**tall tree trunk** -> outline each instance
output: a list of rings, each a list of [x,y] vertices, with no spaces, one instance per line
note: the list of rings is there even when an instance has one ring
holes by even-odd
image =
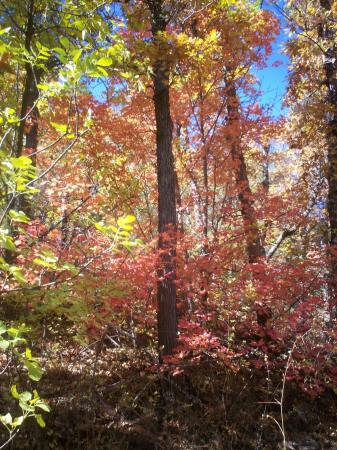
[[[209,193],[208,166],[208,150],[206,146],[207,145],[204,145],[203,166],[203,181],[204,193],[205,195],[203,208],[204,222],[203,233],[205,238],[207,239],[208,235],[209,221],[208,213],[209,205]]]
[[[36,165],[36,154],[38,142],[38,129],[39,111],[36,105],[39,95],[37,85],[40,81],[42,73],[41,68],[37,69],[29,62],[25,62],[25,81],[21,104],[20,123],[18,133],[17,143],[14,156],[19,157],[24,153],[32,158],[33,165]],[[35,32],[34,21],[34,6],[35,0],[27,0],[27,17],[25,35],[25,48],[28,54],[31,51],[32,40]],[[29,202],[26,198],[21,196],[16,199],[14,206],[16,210],[22,210],[29,215],[32,213]],[[26,137],[24,146],[24,136]]]
[[[330,258],[331,262],[329,288],[330,305],[329,306],[331,319],[336,318],[337,314],[337,46],[335,42],[335,36],[336,30],[326,22],[319,27],[319,33],[321,38],[331,43],[324,55],[324,62],[325,84],[327,88],[327,95],[326,100],[329,111],[326,115],[327,119],[326,137],[327,143],[327,152],[328,166],[327,170],[328,192],[327,211],[328,211],[330,230]],[[323,9],[329,12],[331,10],[333,2],[328,0],[320,0],[320,4]]]
[[[261,258],[265,258],[266,254],[262,241],[262,237],[258,226],[252,193],[247,173],[247,169],[242,147],[241,142],[239,100],[234,82],[226,80],[226,84],[228,121],[230,134],[230,148],[232,160],[234,168],[234,174],[239,200],[240,210],[243,220],[243,225],[246,242],[246,251],[248,259],[250,263],[256,263]],[[265,329],[271,316],[270,310],[263,305],[260,301],[255,303],[253,308],[256,313],[258,325],[263,329]],[[253,272],[254,281],[259,281],[261,276],[260,272]]]
[[[155,61],[153,79],[155,116],[156,122],[156,144],[157,166],[158,198],[158,224],[160,261],[158,271],[158,338],[161,355],[171,355],[176,344],[177,334],[176,299],[176,265],[175,260],[177,220],[175,190],[175,177],[172,144],[172,122],[170,113],[169,90],[169,68],[165,59],[161,54],[160,43],[157,38],[158,33],[166,30],[167,23],[163,6],[163,0],[148,0],[147,3],[152,17],[152,32],[154,40],[157,44],[157,60]]]
[[[28,153],[31,154],[36,152],[38,140],[38,122],[39,112],[36,104],[39,94],[37,87],[41,77],[41,69],[35,70],[31,63],[27,62],[25,65],[26,74],[25,75],[25,83],[22,97],[20,117],[21,119],[18,134],[16,150],[16,156],[18,157],[22,155],[24,144],[24,135],[26,135],[26,140],[25,147],[29,149]],[[27,18],[25,36],[25,48],[29,54],[31,49],[32,40],[35,32],[34,27],[34,0],[28,0],[27,7]],[[35,164],[35,159],[33,156],[33,160]]]
[[[264,156],[265,159],[263,164],[262,175],[262,184],[263,192],[265,196],[265,200],[266,199],[269,193],[270,185],[270,180],[269,167],[270,163],[269,160],[269,156],[271,147],[271,143],[263,146]],[[268,228],[270,224],[269,220],[264,220],[263,229],[261,233],[261,244],[265,249],[265,245]]]
[[[24,137],[26,134],[26,140],[25,145],[28,155],[32,155],[33,164],[35,165],[36,161],[35,153],[37,149],[38,137],[38,123],[39,111],[35,104],[39,94],[38,92],[37,85],[41,76],[41,69],[35,72],[30,62],[25,62],[25,80],[21,103],[20,120],[16,145],[13,151],[15,157],[19,157],[22,155],[24,146]],[[35,32],[34,25],[34,0],[26,0],[27,12],[25,32],[25,48],[30,54],[32,41]],[[29,215],[31,211],[28,201],[21,195],[15,198],[11,206],[17,211],[22,210]],[[12,263],[15,258],[15,254],[11,251],[6,250],[5,255],[6,262]],[[15,234],[15,230],[10,230],[12,234]]]
[[[182,207],[182,201],[180,185],[176,168],[175,160],[174,162],[174,170],[175,184],[175,188],[176,204],[179,210],[181,211]],[[184,226],[183,215],[181,212],[180,217],[180,221],[177,214],[177,229],[180,233],[184,233]],[[181,130],[181,125],[178,121],[176,124],[176,135],[178,142],[178,148],[180,148]]]
[[[255,211],[253,198],[247,173],[247,169],[241,143],[240,130],[240,122],[239,101],[234,82],[228,80],[226,83],[228,121],[230,136],[229,140],[230,144],[231,155],[234,167],[234,174],[239,200],[240,210],[243,220],[244,231],[246,242],[246,251],[250,263],[254,263],[261,257],[265,257],[265,250],[262,244]]]

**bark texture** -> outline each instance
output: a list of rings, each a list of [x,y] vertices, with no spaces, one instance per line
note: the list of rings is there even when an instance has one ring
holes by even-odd
[[[167,23],[162,0],[153,0],[147,2],[152,17],[152,34],[158,50],[157,59],[154,64],[153,86],[154,90],[154,101],[156,125],[156,145],[157,167],[158,197],[158,222],[160,259],[158,271],[158,338],[161,355],[171,355],[176,344],[177,334],[176,291],[175,276],[176,278],[175,256],[177,221],[175,190],[175,177],[173,153],[172,149],[173,129],[170,111],[169,86],[169,68],[165,60],[165,55],[161,53],[160,44],[157,38],[159,32],[166,30]]]
[[[230,143],[230,148],[234,169],[234,175],[238,194],[241,216],[242,214],[244,231],[246,242],[246,251],[250,263],[254,263],[261,257],[265,257],[265,250],[262,244],[255,211],[253,197],[247,173],[247,169],[242,147],[240,133],[240,123],[239,100],[234,82],[230,81],[226,83],[227,89],[227,101],[228,123],[231,132]]]
[[[327,104],[327,112],[326,116],[327,124],[326,132],[328,169],[327,170],[328,192],[327,210],[329,218],[330,232],[330,253],[331,259],[330,282],[330,312],[331,318],[336,318],[337,314],[337,47],[335,35],[336,30],[330,26],[327,21],[320,25],[319,31],[320,37],[328,43],[328,47],[325,52],[324,57],[324,62],[325,84],[327,88],[326,102]],[[332,2],[328,0],[321,0],[320,5],[325,11],[330,12],[332,8]]]
[[[24,135],[26,135],[26,141],[25,146],[28,150],[29,155],[36,152],[38,141],[38,124],[39,112],[36,103],[39,96],[37,85],[40,81],[41,75],[41,69],[35,70],[31,63],[27,62],[25,65],[25,72],[26,70],[24,89],[22,97],[20,117],[21,118],[18,135],[16,150],[16,156],[18,157],[22,155],[24,146]],[[34,20],[34,0],[29,0],[27,6],[27,18],[25,34],[25,48],[30,54],[32,42],[35,33]],[[33,156],[33,161],[35,164],[35,157]]]
[[[22,96],[20,116],[20,123],[18,131],[17,144],[15,150],[15,156],[19,157],[23,154],[30,156],[34,165],[36,165],[36,154],[38,143],[38,131],[39,111],[36,105],[39,95],[37,85],[40,81],[42,73],[42,69],[35,69],[31,62],[25,62],[25,77],[24,88]],[[35,12],[35,0],[27,0],[27,16],[25,32],[25,49],[30,53],[33,39],[35,32],[34,16]],[[21,196],[16,199],[14,206],[16,210],[22,210],[29,215],[32,211],[28,200],[25,197]],[[24,144],[24,137],[26,138]]]

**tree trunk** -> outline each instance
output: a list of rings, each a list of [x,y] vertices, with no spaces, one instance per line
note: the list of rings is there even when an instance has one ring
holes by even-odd
[[[336,29],[331,28],[327,22],[319,27],[319,31],[320,37],[328,42],[330,41],[331,45],[326,51],[324,55],[324,62],[325,84],[327,88],[327,94],[326,99],[328,110],[326,114],[327,120],[326,136],[327,144],[327,156],[328,164],[327,171],[328,191],[327,208],[329,220],[330,232],[330,260],[331,264],[330,271],[329,290],[330,304],[329,306],[331,319],[336,318],[337,314],[337,46],[334,42]],[[332,5],[329,0],[320,0],[321,7],[327,11],[331,11]]]
[[[35,153],[37,148],[38,138],[38,122],[39,112],[36,104],[39,94],[37,87],[41,77],[41,70],[35,70],[31,63],[27,62],[25,66],[26,73],[24,89],[22,97],[20,119],[21,119],[18,132],[18,136],[16,150],[16,156],[18,157],[22,155],[24,144],[24,135],[26,135],[26,142],[25,147],[30,150],[27,150],[28,155]],[[34,34],[34,0],[29,0],[28,4],[25,41],[25,48],[30,54],[32,41]],[[33,161],[35,164],[35,158],[33,154]]]
[[[26,135],[25,147],[26,147],[28,156],[32,155],[32,161],[35,166],[36,160],[35,153],[37,149],[38,139],[38,120],[39,114],[38,109],[35,104],[39,94],[37,87],[42,72],[40,68],[36,74],[30,62],[25,62],[25,80],[21,103],[20,120],[17,139],[13,152],[15,157],[19,157],[23,155],[24,141],[24,136]],[[27,13],[25,33],[25,48],[30,54],[32,41],[35,32],[34,25],[34,0],[28,0],[27,5]],[[30,215],[31,212],[29,202],[21,194],[14,199],[11,207],[17,211],[21,210]],[[11,251],[6,250],[5,254],[5,258],[8,263],[13,263],[16,254]],[[10,230],[11,234],[15,234],[15,230]]]
[[[256,217],[256,212],[254,206],[253,198],[248,178],[246,164],[241,144],[240,131],[240,122],[239,101],[234,83],[231,81],[226,83],[228,122],[230,134],[230,145],[231,155],[234,167],[234,175],[238,194],[241,216],[242,214],[244,231],[246,242],[246,251],[250,263],[255,263],[261,257],[265,257],[265,251],[261,242],[261,238]]]
[[[36,154],[38,142],[38,129],[39,111],[36,105],[39,95],[37,85],[40,81],[42,73],[42,69],[35,69],[30,62],[25,62],[25,81],[21,104],[20,121],[18,132],[17,144],[15,150],[15,156],[20,157],[24,152],[26,156],[31,156],[34,167],[36,164]],[[25,35],[25,48],[29,54],[31,51],[32,40],[35,32],[34,21],[34,4],[35,0],[28,0],[27,9],[27,17]],[[13,207],[17,210],[22,210],[29,215],[32,213],[29,202],[25,197],[18,196]],[[26,139],[24,146],[24,135]]]
[[[165,56],[161,57],[160,43],[157,39],[158,32],[165,31],[167,23],[164,12],[162,0],[153,0],[147,2],[152,18],[152,33],[154,40],[157,44],[158,55],[154,65],[153,83],[154,91],[154,101],[156,125],[156,145],[157,167],[158,197],[158,221],[160,262],[159,260],[157,293],[158,299],[158,339],[160,350],[160,355],[171,355],[176,344],[177,334],[176,301],[176,286],[175,282],[176,272],[175,254],[176,250],[176,237],[177,221],[175,191],[175,177],[172,146],[172,122],[170,114],[169,91],[169,68],[165,60]]]
[[[269,161],[269,157],[271,146],[270,144],[263,146],[265,160],[263,165],[262,182],[263,193],[264,193],[266,199],[269,193],[270,187],[270,180],[269,167],[270,163]],[[269,227],[270,223],[268,220],[264,220],[263,229],[261,233],[261,243],[264,248],[265,248],[267,232]]]

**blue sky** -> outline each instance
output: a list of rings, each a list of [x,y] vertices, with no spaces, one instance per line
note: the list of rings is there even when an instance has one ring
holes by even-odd
[[[282,101],[286,91],[287,85],[287,76],[288,72],[289,58],[281,52],[287,39],[285,32],[286,25],[284,19],[274,8],[264,5],[265,9],[272,10],[278,17],[281,22],[281,27],[280,34],[273,46],[273,51],[271,56],[269,59],[267,68],[257,71],[256,73],[260,80],[262,89],[263,90],[262,103],[272,107],[272,111],[275,116],[282,114],[286,114],[287,110],[282,108]],[[282,61],[281,65],[277,67],[271,67],[274,61]]]

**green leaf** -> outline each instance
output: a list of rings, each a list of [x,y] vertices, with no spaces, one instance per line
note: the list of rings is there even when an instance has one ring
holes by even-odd
[[[32,159],[26,156],[21,156],[17,158],[11,158],[11,162],[13,166],[13,168],[24,169],[28,168],[28,167],[32,166]]]
[[[67,125],[63,124],[59,124],[54,122],[50,122],[50,123],[54,129],[63,133],[67,132]]]
[[[5,351],[6,350],[9,348],[10,343],[9,341],[2,338],[0,338],[0,349]]]
[[[132,241],[125,241],[127,240],[121,242],[121,244],[127,248],[133,247],[137,246],[137,243]]]
[[[17,123],[21,120],[16,116],[10,116],[12,117],[8,118],[8,123]]]
[[[7,107],[5,109],[5,114],[6,116],[13,115],[15,114],[15,110],[13,108]]]
[[[54,264],[49,263],[44,260],[40,258],[35,258],[33,261],[33,263],[37,265],[41,265],[41,266],[50,268],[54,267]]]
[[[36,413],[35,418],[39,426],[43,428],[47,425],[46,424],[42,416],[43,415],[37,414]]]
[[[13,422],[11,414],[9,412],[5,415],[0,416],[0,420],[5,426],[8,425],[12,425]]]
[[[31,400],[32,396],[31,392],[27,391],[25,391],[20,394],[19,393],[19,398],[22,402],[26,403]]]
[[[0,35],[2,35],[8,32],[11,28],[12,27],[8,27],[0,30]]]
[[[63,48],[55,47],[57,48],[52,49],[61,55],[66,56],[66,53]]]
[[[19,394],[17,390],[16,385],[12,385],[11,388],[11,392],[12,396],[16,399],[19,399]]]
[[[39,88],[38,89],[46,91],[50,89],[50,87],[48,85],[40,84],[35,85]],[[48,61],[48,58],[44,58],[47,59]]]
[[[18,328],[11,327],[7,329],[7,333],[13,338],[15,338],[19,336],[20,332],[18,329]]]
[[[66,263],[62,265],[61,269],[63,270],[67,270],[74,274],[77,274],[78,273],[78,269],[74,265],[69,263]]]
[[[9,215],[13,221],[25,223],[29,223],[29,219],[26,214],[22,211],[9,210]]]
[[[27,347],[25,351],[25,355],[27,359],[31,360],[32,358],[32,354],[31,349]]]
[[[131,230],[134,228],[128,224],[132,223],[136,220],[135,216],[129,215],[127,215],[127,216],[119,218],[117,222],[118,226],[126,230]]]
[[[125,221],[123,222],[127,224],[132,223],[136,220],[136,217],[132,215],[128,215],[122,219]]]
[[[27,361],[24,364],[28,371],[28,377],[35,381],[39,381],[41,378],[43,374],[43,372],[37,362]]]
[[[98,66],[97,68],[103,75],[107,77],[109,75],[107,71],[102,67],[100,67]]]
[[[40,265],[44,267],[52,268],[56,268],[56,263],[58,259],[51,251],[43,251],[42,253],[38,255],[38,257],[33,260],[33,263]]]
[[[103,57],[99,59],[96,63],[96,65],[100,66],[107,67],[112,65],[113,61],[110,57]]]
[[[105,232],[107,227],[101,222],[99,222],[95,223],[96,230],[97,229],[102,232]]]
[[[36,403],[36,407],[37,407],[41,409],[46,412],[50,412],[50,408],[48,404],[43,401],[40,401]]]
[[[44,250],[43,252],[42,250],[42,255],[47,261],[52,262],[56,262],[58,258],[57,257],[52,251],[48,250]]]
[[[12,237],[4,234],[5,233],[1,233],[2,230],[0,230],[0,248],[4,248],[10,251],[14,251],[16,250],[16,246],[15,245]]]
[[[16,418],[15,418],[13,422],[13,427],[16,428],[19,426],[21,426],[24,420],[24,416],[20,416]]]
[[[72,52],[73,57],[73,61],[76,63],[80,58],[82,54],[83,49],[79,49]]]
[[[71,45],[70,41],[65,37],[61,37],[60,40],[60,42],[64,48],[69,49]]]
[[[3,323],[5,322],[0,321],[0,335],[5,333],[7,330],[7,328],[5,324]]]
[[[27,279],[24,276],[20,268],[15,266],[11,266],[9,270],[9,272],[13,275],[15,279],[21,283],[27,283]]]

